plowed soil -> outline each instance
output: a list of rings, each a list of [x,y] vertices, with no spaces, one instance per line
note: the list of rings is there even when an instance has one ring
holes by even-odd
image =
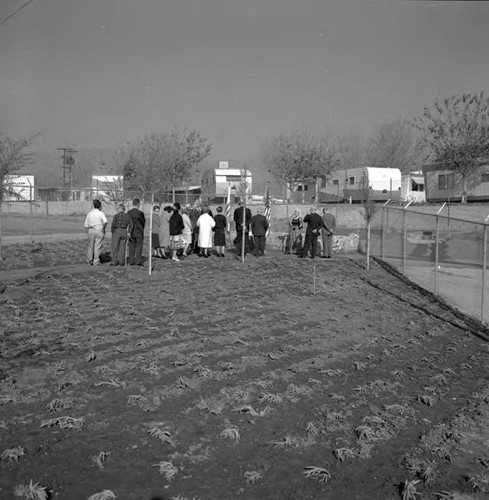
[[[489,347],[487,334],[439,302],[373,264],[370,272],[349,258],[301,260],[275,252],[260,260],[248,255],[243,265],[230,253],[227,258],[198,259],[195,255],[179,263],[158,260],[152,277],[145,268],[90,267],[83,265],[84,244],[49,243],[33,254],[31,245],[20,246],[0,277],[0,499],[13,499],[16,486],[39,482],[50,498],[78,500],[108,489],[121,500],[191,499],[212,500],[253,499],[387,499],[486,498],[489,491]]]

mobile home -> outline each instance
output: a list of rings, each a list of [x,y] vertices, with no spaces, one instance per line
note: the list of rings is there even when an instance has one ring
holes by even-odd
[[[432,203],[438,203],[446,201],[462,201],[463,185],[463,179],[461,174],[448,169],[442,169],[436,166],[431,165],[423,166],[423,173],[425,178],[426,194],[426,201]],[[467,176],[467,202],[482,202],[489,201],[489,165],[484,165],[473,169]]]
[[[415,171],[402,174],[401,179],[401,200],[406,201],[411,201],[417,203],[422,203],[426,201],[425,190],[425,183],[424,176],[422,171]]]
[[[360,167],[358,168],[348,169],[335,171],[319,191],[319,201],[324,203],[333,202],[361,202],[365,200],[367,195],[374,201],[400,200],[401,194],[401,171],[395,168]]]

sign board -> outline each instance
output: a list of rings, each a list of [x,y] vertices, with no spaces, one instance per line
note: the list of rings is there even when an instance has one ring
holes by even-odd
[[[225,161],[219,161],[218,168],[221,169],[225,169],[229,168],[229,162]]]

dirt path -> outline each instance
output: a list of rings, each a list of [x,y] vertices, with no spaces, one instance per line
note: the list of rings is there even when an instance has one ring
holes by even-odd
[[[190,259],[178,264],[160,260],[152,277],[138,269],[90,268],[69,265],[25,278],[10,276],[0,297],[0,440],[5,459],[0,462],[0,498],[10,498],[15,486],[34,481],[51,490],[55,499],[84,499],[101,490],[112,490],[118,498],[140,500],[180,498],[218,499],[397,499],[404,484],[427,499],[437,499],[436,493],[461,491],[469,498],[483,498],[487,473],[487,448],[472,448],[474,432],[484,436],[489,412],[488,347],[483,332],[477,332],[445,308],[374,265],[369,274],[349,259],[310,261],[277,255],[263,259],[248,257],[244,265],[233,259]]]

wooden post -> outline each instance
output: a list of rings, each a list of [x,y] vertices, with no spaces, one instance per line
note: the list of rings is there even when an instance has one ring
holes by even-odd
[[[244,252],[245,254],[245,248],[246,240],[245,242],[246,233],[245,229],[246,229],[245,225],[246,219],[246,199],[244,196],[244,200],[242,203],[243,212],[242,213],[242,232],[241,253],[241,262],[244,263],[245,257]]]
[[[483,242],[483,261],[482,280],[482,284],[481,307],[481,322],[484,322],[485,312],[485,294],[486,284],[487,252],[487,225],[484,225]]]
[[[439,252],[439,216],[437,213],[436,217],[435,242],[435,254],[434,275],[434,292],[436,295],[437,291],[437,276],[438,272]]]
[[[367,238],[366,259],[367,257],[366,267],[367,271],[369,270],[370,266],[369,267],[370,261],[370,237],[371,221],[369,220],[367,224]]]
[[[148,257],[148,274],[151,275],[152,273],[152,246],[151,241],[152,235],[153,217],[154,195],[154,191],[152,194],[151,200],[152,200],[150,208],[150,215],[149,232],[149,236]]]

